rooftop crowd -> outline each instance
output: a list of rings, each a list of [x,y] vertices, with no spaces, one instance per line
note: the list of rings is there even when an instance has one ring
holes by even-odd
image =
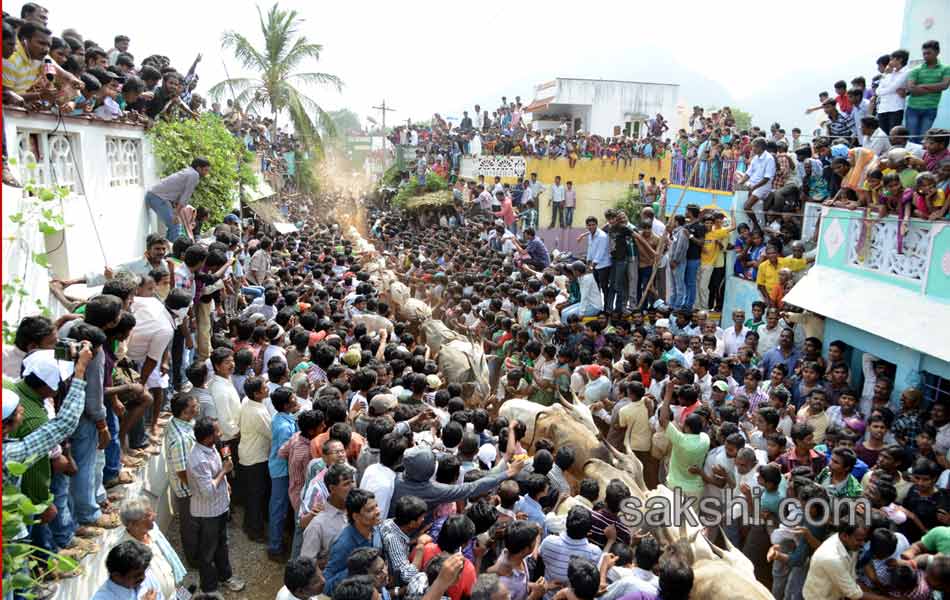
[[[621,514],[624,500],[639,493],[622,480],[590,477],[574,444],[527,434],[530,424],[500,415],[509,401],[585,409],[604,442],[638,461],[648,490],[662,483],[688,497],[722,499],[729,493],[766,511],[766,523],[741,522],[705,534],[724,547],[723,535],[754,563],[756,578],[778,599],[936,598],[950,587],[950,400],[895,381],[895,366],[836,340],[821,340],[780,297],[789,276],[808,265],[802,249],[775,235],[758,259],[745,256],[741,268],[753,268],[763,298],[717,324],[706,310],[716,301],[696,283],[719,268],[728,247],[761,241],[761,230],[733,235],[736,220],[688,206],[682,215],[645,206],[632,226],[622,210],[585,216],[587,260],[558,261],[538,236],[537,203],[568,201],[569,182],[526,180],[516,187],[456,181],[455,206],[420,215],[375,205],[361,223],[372,248],[339,224],[371,201],[328,187],[319,201],[336,207],[337,221],[301,204],[287,207],[299,231],[281,236],[264,222],[229,213],[221,223],[189,220],[191,195],[211,167],[197,156],[191,166],[156,183],[145,198],[163,225],[146,239],[144,255],[79,278],[50,282],[69,309],[60,317],[26,316],[3,355],[4,483],[51,507],[15,538],[76,559],[104,560],[108,575],[93,598],[171,599],[196,572],[200,599],[242,590],[256,574],[234,572],[228,534],[239,527],[284,574],[277,600],[389,598],[471,600],[686,600],[697,584],[692,562],[646,529],[630,528]],[[382,259],[413,299],[487,355],[489,391],[482,396],[439,362],[434,343],[397,306],[395,288],[374,269]],[[807,506],[836,498],[864,498],[871,507],[868,521],[789,527],[775,518],[785,497]],[[149,460],[166,470],[181,543],[173,545],[158,527],[152,501],[126,494]],[[756,137],[743,183],[774,214],[780,144]],[[828,165],[840,185],[822,201],[871,203],[873,187],[850,183],[849,174],[863,168],[861,144]],[[946,134],[925,128],[923,166],[946,159]],[[649,278],[659,264],[673,273],[670,293]],[[102,291],[74,302],[65,291],[80,282]],[[103,548],[104,529],[123,528],[120,543]],[[933,201],[917,174],[911,200]],[[423,180],[432,168],[424,156],[414,167]],[[11,461],[30,463],[22,476],[7,467]],[[819,143],[810,150],[824,173]],[[55,581],[36,592],[51,596]]]
[[[446,166],[447,170],[457,171],[461,156],[503,155],[554,159],[567,158],[572,169],[579,159],[597,159],[628,167],[634,157],[663,160],[669,145],[663,134],[669,130],[669,123],[659,114],[648,120],[642,136],[634,136],[631,131],[624,135],[605,136],[574,130],[566,121],[555,129],[543,131],[534,128],[526,118],[529,113],[518,95],[512,103],[502,96],[500,105],[490,113],[476,104],[471,114],[466,110],[456,126],[437,113],[432,118],[428,126],[410,124],[397,126],[387,138],[395,145],[421,148],[429,160]]]
[[[273,127],[270,119],[244,112],[229,99],[224,110],[217,101],[208,108],[206,99],[196,91],[199,81],[197,69],[203,56],[199,54],[185,72],[176,68],[165,55],[152,54],[137,62],[131,51],[131,41],[127,35],[116,35],[109,50],[72,28],[65,29],[58,37],[48,27],[49,14],[46,8],[34,3],[25,3],[19,18],[3,13],[3,105],[23,108],[31,112],[51,112],[57,115],[152,125],[156,120],[194,118],[204,112],[211,112],[223,118],[230,131],[243,139],[247,148],[262,155],[264,172],[277,174],[292,186],[294,166],[287,164],[287,153],[298,149],[298,143],[293,135]],[[3,182],[8,185],[20,185],[7,163],[7,144],[4,136],[3,149]]]

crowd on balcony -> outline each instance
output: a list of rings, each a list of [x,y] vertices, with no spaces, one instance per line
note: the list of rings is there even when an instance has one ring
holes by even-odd
[[[603,136],[577,130],[565,119],[557,129],[541,130],[533,127],[526,118],[528,114],[518,95],[513,102],[502,96],[499,107],[489,113],[476,103],[472,112],[464,111],[461,119],[454,125],[436,112],[428,125],[410,124],[396,126],[387,138],[395,145],[420,148],[433,163],[443,163],[448,171],[458,171],[461,156],[518,156],[553,159],[566,158],[571,169],[579,159],[597,159],[626,168],[634,158],[662,160],[668,151],[669,141],[667,133],[669,124],[660,113],[646,122],[646,130],[640,138],[629,134],[610,136]]]

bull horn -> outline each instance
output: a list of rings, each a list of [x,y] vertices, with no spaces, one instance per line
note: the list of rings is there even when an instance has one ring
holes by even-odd
[[[719,529],[722,534],[725,544],[725,553],[730,553],[736,549],[736,548],[725,534],[721,527]],[[717,547],[713,544],[709,543],[715,548]]]

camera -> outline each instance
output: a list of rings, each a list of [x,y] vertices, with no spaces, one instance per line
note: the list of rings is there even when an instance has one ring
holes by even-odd
[[[54,347],[54,358],[57,360],[75,362],[78,358],[81,346],[79,341],[69,338],[64,338],[57,341]]]

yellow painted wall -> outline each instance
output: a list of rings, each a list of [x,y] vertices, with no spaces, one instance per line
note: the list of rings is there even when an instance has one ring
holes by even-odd
[[[563,185],[568,181],[573,181],[577,196],[577,205],[573,222],[573,227],[584,227],[584,221],[587,216],[596,216],[602,223],[604,212],[612,207],[625,196],[630,185],[638,180],[639,173],[643,172],[647,180],[652,176],[659,180],[669,175],[670,159],[633,159],[625,169],[622,162],[614,163],[608,160],[592,159],[578,160],[573,169],[569,167],[569,161],[564,158],[554,160],[543,158],[528,158],[526,165],[526,181],[533,172],[538,173],[538,180],[548,187],[553,184],[555,176],[561,175]],[[546,191],[542,198],[542,203],[540,207],[539,224],[543,229],[550,223],[551,213],[547,203],[550,198],[550,192]],[[505,177],[502,182],[514,185],[518,180]],[[486,178],[487,183],[491,183],[492,178]]]

